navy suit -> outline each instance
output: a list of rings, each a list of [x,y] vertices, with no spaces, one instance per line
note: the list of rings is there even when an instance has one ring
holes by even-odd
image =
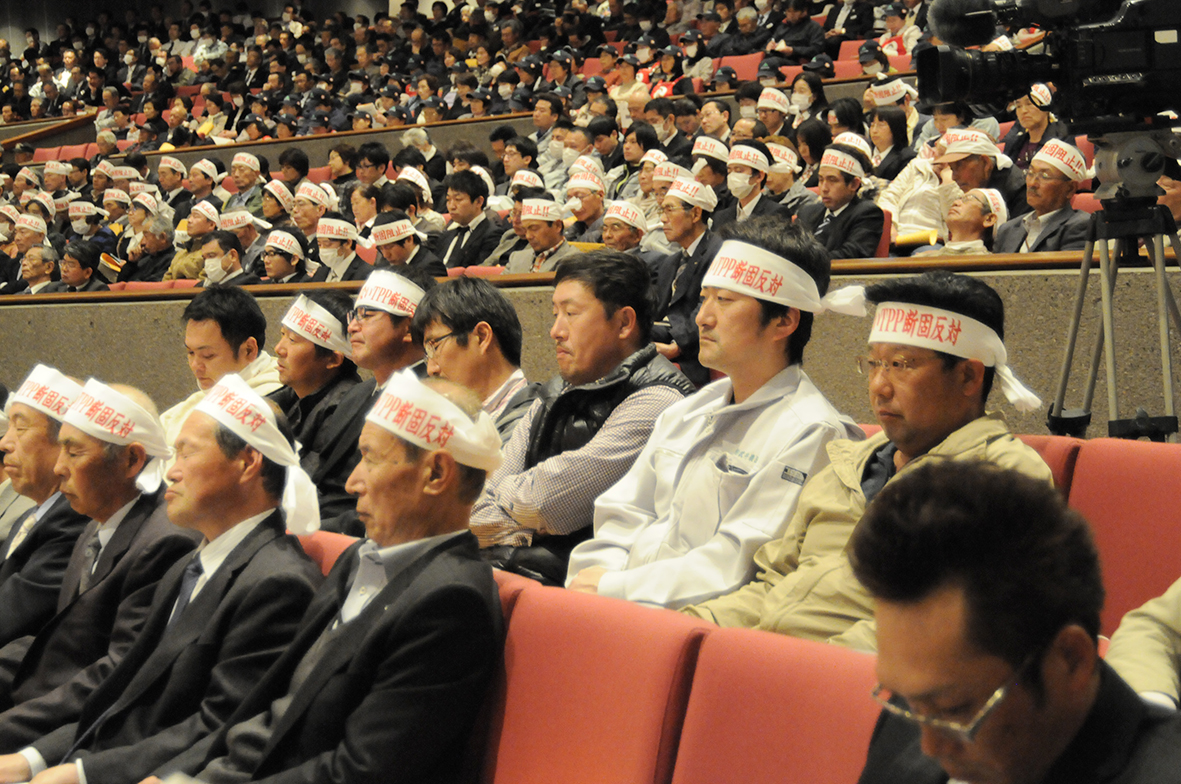
[[[800,208],[797,213],[797,220],[816,235],[817,239],[828,249],[833,259],[862,258],[874,257],[884,231],[884,215],[881,209],[871,201],[855,197],[840,214],[834,216],[827,227],[818,233],[817,229],[824,219],[826,212],[825,206],[821,203],[807,205]]]
[[[708,229],[703,235],[694,253],[681,269],[683,254],[679,250],[667,256],[660,263],[655,277],[656,325],[653,330],[652,341],[660,343],[676,342],[681,354],[674,360],[685,374],[698,388],[709,381],[709,372],[697,361],[699,334],[695,319],[699,304],[701,282],[722,244],[721,238]],[[668,321],[668,327],[661,325],[660,321]]]

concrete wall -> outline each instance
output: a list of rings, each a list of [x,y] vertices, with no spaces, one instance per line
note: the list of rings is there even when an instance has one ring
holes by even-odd
[[[134,384],[147,389],[162,406],[170,405],[196,389],[185,363],[180,315],[185,301],[52,306],[10,305],[0,307],[0,340],[5,348],[0,359],[0,381],[14,387],[39,360],[56,365],[66,373]],[[1077,283],[1077,272],[1021,272],[979,275],[1000,292],[1007,306],[1007,344],[1014,373],[1049,404],[1056,386],[1070,310]],[[1138,270],[1121,273],[1116,299],[1116,329],[1122,417],[1131,416],[1139,405],[1155,415],[1163,414],[1154,293],[1149,272]],[[829,314],[820,318],[805,356],[805,369],[839,409],[862,422],[873,421],[863,378],[856,373],[854,358],[865,350],[868,321]],[[524,368],[532,379],[545,379],[555,371],[552,344],[548,336],[551,315],[549,287],[505,289],[520,314],[525,334]],[[1098,276],[1092,282],[1067,407],[1081,406],[1085,369],[1097,322]],[[994,390],[991,403],[1006,413],[1013,428],[1022,432],[1044,432],[1045,408],[1032,414],[1019,414]],[[1102,371],[1097,386],[1091,437],[1106,435],[1106,385]],[[271,326],[267,340],[273,346],[288,297],[260,299]],[[870,280],[837,277],[834,286]],[[1181,364],[1181,349],[1173,348],[1173,361]],[[1172,274],[1172,285],[1177,288],[1181,275]]]

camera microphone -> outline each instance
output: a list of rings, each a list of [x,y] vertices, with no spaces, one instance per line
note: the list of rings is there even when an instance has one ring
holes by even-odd
[[[937,37],[947,43],[962,47],[985,45],[994,40],[997,34],[997,17],[993,4],[988,0],[935,0],[929,10],[929,26]]]

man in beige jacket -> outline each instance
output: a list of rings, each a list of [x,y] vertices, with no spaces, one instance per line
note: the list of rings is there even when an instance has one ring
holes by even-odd
[[[872,650],[876,644],[872,598],[853,576],[845,549],[867,505],[886,483],[920,465],[937,459],[982,460],[1052,482],[1051,471],[1038,454],[1013,436],[998,413],[986,413],[986,400],[995,379],[1008,399],[1021,409],[1035,408],[1041,402],[1017,381],[1007,366],[1003,341],[1003,304],[996,292],[979,280],[940,271],[869,286],[866,298],[878,305],[867,354],[857,363],[868,379],[870,402],[882,431],[863,442],[837,440],[827,446],[831,464],[808,479],[784,536],[762,546],[755,555],[756,578],[739,590],[681,611],[725,626],[750,627]]]

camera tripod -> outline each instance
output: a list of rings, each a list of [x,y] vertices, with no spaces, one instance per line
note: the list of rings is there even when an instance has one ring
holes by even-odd
[[[1091,215],[1080,271],[1080,277],[1057,390],[1047,421],[1048,430],[1057,435],[1084,437],[1091,420],[1091,410],[1101,354],[1105,358],[1109,437],[1163,441],[1179,430],[1174,403],[1169,318],[1181,334],[1181,314],[1167,280],[1164,241],[1168,239],[1181,266],[1181,242],[1173,216],[1166,207],[1156,204],[1156,196],[1161,192],[1156,183],[1166,155],[1178,157],[1181,145],[1172,133],[1158,129],[1146,132],[1111,133],[1093,140],[1096,146],[1096,173],[1103,184],[1096,194],[1105,208]],[[1165,416],[1151,417],[1141,408],[1133,418],[1120,419],[1117,387],[1113,307],[1116,280],[1121,262],[1139,258],[1138,245],[1143,240],[1154,272]],[[1097,249],[1101,282],[1101,320],[1093,349],[1082,409],[1065,410],[1064,405],[1090,273]],[[1114,255],[1109,247],[1109,240],[1114,240]]]

